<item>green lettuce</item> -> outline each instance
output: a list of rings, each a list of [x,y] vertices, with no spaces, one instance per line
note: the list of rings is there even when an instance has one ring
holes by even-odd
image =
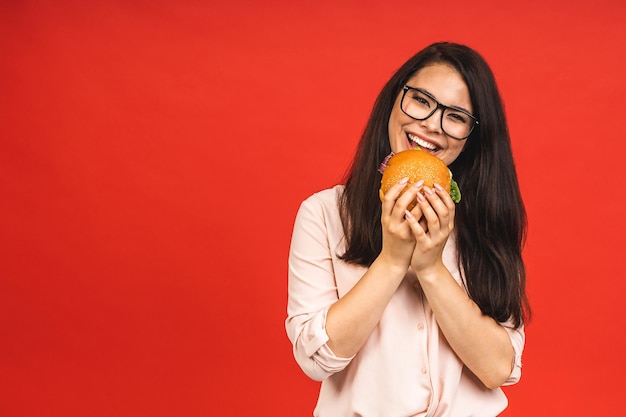
[[[461,199],[461,194],[460,190],[456,181],[452,179],[451,181],[450,194],[450,195],[452,199],[455,203],[459,203]]]

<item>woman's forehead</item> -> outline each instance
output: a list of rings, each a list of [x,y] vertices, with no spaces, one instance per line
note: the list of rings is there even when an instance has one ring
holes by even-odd
[[[471,110],[471,100],[468,87],[460,73],[455,68],[448,64],[442,63],[434,63],[426,66],[417,71],[407,82],[409,86],[422,89],[434,96],[439,101],[443,104],[450,106],[458,106]]]

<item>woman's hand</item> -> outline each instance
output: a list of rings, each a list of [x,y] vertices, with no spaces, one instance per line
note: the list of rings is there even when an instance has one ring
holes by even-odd
[[[379,259],[391,266],[407,269],[410,264],[415,247],[415,238],[408,221],[405,217],[408,206],[420,194],[424,181],[420,181],[409,187],[406,191],[402,192],[408,182],[408,178],[404,178],[393,186],[381,197],[382,201],[382,213],[381,217],[383,242]]]
[[[383,241],[381,252],[358,282],[342,297],[330,306],[326,318],[326,329],[329,339],[327,344],[336,356],[346,358],[352,357],[358,352],[379,322],[388,304],[407,273],[415,246],[415,239],[406,219],[405,214],[408,206],[416,197],[424,182],[416,183],[403,192],[408,180],[403,179],[392,187],[382,196],[382,212],[381,217]]]
[[[406,219],[416,243],[411,261],[411,265],[419,278],[422,273],[442,266],[442,257],[444,246],[454,227],[455,205],[447,191],[437,184],[433,188],[423,187],[425,195],[417,194],[418,205],[411,212],[405,212]]]
[[[511,374],[515,352],[509,336],[504,328],[492,318],[483,314],[480,309],[453,277],[443,263],[442,257],[445,244],[454,227],[455,206],[448,193],[441,187],[435,184],[433,189],[424,186],[425,197],[418,194],[418,205],[410,212],[406,213],[407,222],[412,231],[416,243],[411,264],[416,273],[421,290],[426,297],[444,337],[461,360],[488,388],[493,389],[504,383]]]

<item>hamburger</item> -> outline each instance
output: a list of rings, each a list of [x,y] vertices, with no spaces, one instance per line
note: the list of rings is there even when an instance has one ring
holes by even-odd
[[[383,174],[381,182],[380,195],[381,199],[388,190],[395,184],[403,178],[408,177],[409,180],[403,192],[413,184],[424,179],[424,186],[431,187],[436,183],[449,192],[452,199],[457,204],[461,198],[461,194],[457,184],[452,178],[452,173],[444,162],[439,158],[421,149],[417,148],[399,152],[391,155],[385,160],[379,169]],[[411,210],[416,204],[414,200],[407,209]]]

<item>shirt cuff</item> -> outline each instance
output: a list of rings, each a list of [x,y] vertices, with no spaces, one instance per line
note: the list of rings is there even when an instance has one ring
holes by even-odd
[[[329,339],[325,329],[325,324],[327,309],[316,314],[306,325],[302,335],[302,342],[305,353],[307,357],[312,357]]]

